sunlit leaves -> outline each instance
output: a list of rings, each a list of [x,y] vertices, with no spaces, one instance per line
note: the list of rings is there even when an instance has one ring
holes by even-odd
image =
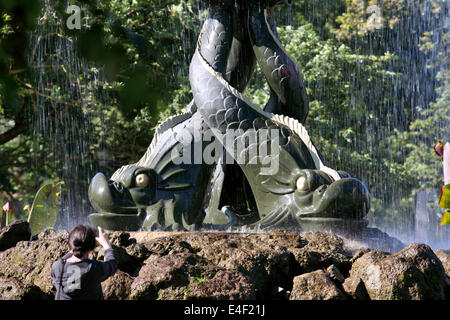
[[[450,209],[450,184],[441,187],[441,195],[439,201],[439,205],[440,207]]]
[[[439,205],[440,207],[450,209],[450,188],[450,184],[449,184],[442,187],[441,188],[441,195],[439,201]],[[450,225],[450,210],[448,210],[442,214],[442,219],[439,225],[441,226],[446,225]]]
[[[442,216],[441,223],[440,221],[439,226],[450,225],[450,211],[447,211],[443,213]]]
[[[48,228],[52,228],[55,224],[57,217],[58,210],[61,203],[62,182],[51,184],[45,185],[39,189],[36,195],[31,208],[29,212],[28,220],[32,233],[32,234],[36,234]]]
[[[27,68],[25,54],[28,44],[27,33],[36,26],[38,16],[40,12],[41,5],[41,1],[11,0],[0,2],[0,26],[0,83],[2,108],[9,114],[16,114],[20,111],[22,106],[19,102],[18,93],[19,87],[16,77],[9,72],[12,70]]]
[[[333,30],[337,37],[341,39],[348,39],[354,37],[361,37],[366,35],[371,32],[375,32],[385,28],[392,28],[396,26],[401,18],[407,16],[407,11],[410,4],[414,1],[404,0],[346,0],[346,11],[335,19],[340,27]],[[420,1],[413,0],[417,3]]]

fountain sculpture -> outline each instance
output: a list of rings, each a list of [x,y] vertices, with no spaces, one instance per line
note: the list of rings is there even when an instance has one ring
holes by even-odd
[[[202,228],[225,229],[244,226],[249,229],[288,228],[303,230],[342,229],[361,230],[367,226],[366,216],[370,207],[370,195],[363,183],[342,171],[337,171],[325,166],[323,157],[310,138],[304,126],[309,111],[308,100],[299,67],[282,46],[278,36],[272,9],[279,1],[260,1],[208,1],[209,13],[198,39],[197,47],[190,66],[190,80],[194,99],[182,114],[171,117],[159,126],[145,155],[136,163],[123,166],[108,179],[100,172],[94,177],[89,187],[89,200],[98,213],[89,216],[92,223],[110,230],[146,230],[176,228],[191,230]],[[258,63],[270,87],[270,99],[264,108],[255,105],[242,95]]]

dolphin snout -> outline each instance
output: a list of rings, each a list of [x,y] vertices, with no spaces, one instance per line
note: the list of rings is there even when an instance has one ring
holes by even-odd
[[[127,200],[121,199],[116,189],[113,184],[110,184],[103,173],[97,173],[92,180],[89,186],[88,195],[90,201],[95,210],[99,212],[120,213],[136,213],[136,210],[134,202]]]
[[[362,218],[366,215],[370,208],[370,196],[366,188],[362,182],[357,179],[351,178],[344,178],[333,183],[323,190],[321,190],[321,199],[322,203],[327,205],[335,210],[337,216],[358,218]]]

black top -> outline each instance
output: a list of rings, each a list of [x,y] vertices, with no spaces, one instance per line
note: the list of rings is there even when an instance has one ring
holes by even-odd
[[[107,249],[104,254],[105,258],[103,262],[87,259],[77,262],[66,262],[66,260],[72,256],[71,252],[67,254],[52,264],[51,277],[56,288],[55,300],[103,300],[103,295],[101,283],[114,274],[117,270],[118,266],[113,249]]]

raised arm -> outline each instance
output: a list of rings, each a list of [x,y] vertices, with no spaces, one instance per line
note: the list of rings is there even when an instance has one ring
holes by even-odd
[[[118,264],[111,244],[107,236],[102,228],[98,226],[99,236],[95,238],[102,246],[105,251],[104,256],[104,262],[99,262],[96,266],[96,271],[97,275],[101,282],[105,280],[111,276],[115,274],[118,269]]]

